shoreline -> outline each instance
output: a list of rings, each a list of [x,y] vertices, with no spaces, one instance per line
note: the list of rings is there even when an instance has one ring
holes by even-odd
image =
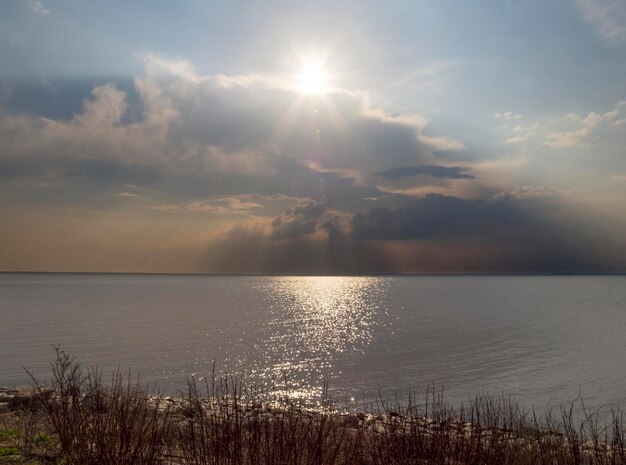
[[[623,418],[619,411],[612,425],[594,425],[592,416],[578,428],[572,420],[571,411],[561,410],[562,419],[553,421],[551,412],[546,413],[545,420],[532,419],[504,399],[480,397],[466,410],[455,410],[448,406],[433,392],[430,410],[421,411],[411,406],[411,398],[403,408],[397,403],[395,410],[388,407],[376,414],[364,411],[344,412],[331,409],[308,410],[291,402],[260,402],[252,396],[244,397],[241,385],[221,386],[211,394],[201,394],[195,384],[190,386],[189,394],[181,397],[163,396],[123,384],[121,377],[114,376],[112,386],[103,385],[98,377],[91,386],[67,385],[73,388],[63,392],[58,385],[19,389],[0,388],[0,464],[25,463],[14,460],[32,460],[32,464],[54,463],[76,452],[90,458],[95,452],[80,445],[100,441],[92,426],[83,430],[74,424],[114,425],[107,434],[103,447],[118,449],[115,436],[127,428],[128,417],[119,416],[119,407],[134,409],[145,418],[138,426],[160,434],[158,444],[148,441],[151,436],[140,433],[135,437],[119,437],[119,441],[137,441],[143,447],[157,447],[158,463],[196,465],[206,463],[207,457],[226,448],[232,453],[237,447],[248,448],[255,447],[252,438],[260,437],[262,441],[275,441],[267,435],[280,435],[280,441],[288,441],[291,435],[306,432],[298,441],[305,443],[317,434],[327,435],[329,443],[322,447],[346,453],[357,445],[375,456],[383,450],[391,456],[423,456],[424,464],[436,456],[455,458],[454,464],[473,463],[480,456],[483,463],[548,463],[552,464],[585,463],[593,464],[626,463]],[[385,461],[380,456],[378,461],[330,461],[327,465],[372,463],[391,464],[397,461]],[[37,425],[30,440],[18,426],[27,423]],[[527,462],[521,460],[529,454],[542,460]],[[67,432],[58,425],[78,429]],[[265,447],[277,447],[273,442]],[[3,449],[8,455],[2,458]]]

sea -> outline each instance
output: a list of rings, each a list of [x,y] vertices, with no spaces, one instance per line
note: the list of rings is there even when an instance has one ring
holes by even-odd
[[[478,395],[506,396],[529,408],[559,407],[582,396],[588,409],[626,408],[626,276],[265,276],[4,273],[0,275],[0,386],[25,386],[35,379],[49,379],[56,346],[76,357],[83,367],[101,370],[105,375],[119,369],[174,395],[187,389],[188,380],[202,381],[212,374],[237,376],[275,393],[317,403],[325,387],[336,402],[354,406],[405,398],[412,393],[418,398],[434,388],[451,404],[466,402]]]

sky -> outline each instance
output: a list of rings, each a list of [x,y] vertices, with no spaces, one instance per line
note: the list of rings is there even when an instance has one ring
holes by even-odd
[[[485,1],[436,0],[375,2],[367,0],[301,1],[148,1],[8,0],[0,19],[0,271],[23,271],[353,274],[360,273],[626,273],[626,4],[621,0]]]

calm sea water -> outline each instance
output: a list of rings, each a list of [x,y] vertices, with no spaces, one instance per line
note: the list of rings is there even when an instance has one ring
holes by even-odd
[[[405,395],[410,389],[422,393],[429,384],[443,385],[448,400],[456,401],[481,392],[512,395],[525,405],[538,407],[573,399],[581,392],[589,406],[626,406],[626,277],[267,277],[132,275],[0,274],[0,386],[28,384],[24,366],[40,377],[48,376],[55,344],[89,364],[108,370],[133,368],[146,381],[159,380],[160,386],[174,392],[185,387],[187,377],[208,374],[215,360],[219,372],[243,373],[265,383],[288,377],[291,395],[314,399],[326,379],[337,400],[371,400]]]

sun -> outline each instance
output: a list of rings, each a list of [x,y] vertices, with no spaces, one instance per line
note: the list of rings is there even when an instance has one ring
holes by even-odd
[[[296,88],[301,94],[308,95],[321,95],[329,91],[329,79],[328,75],[319,64],[305,64],[302,68],[296,79]]]

